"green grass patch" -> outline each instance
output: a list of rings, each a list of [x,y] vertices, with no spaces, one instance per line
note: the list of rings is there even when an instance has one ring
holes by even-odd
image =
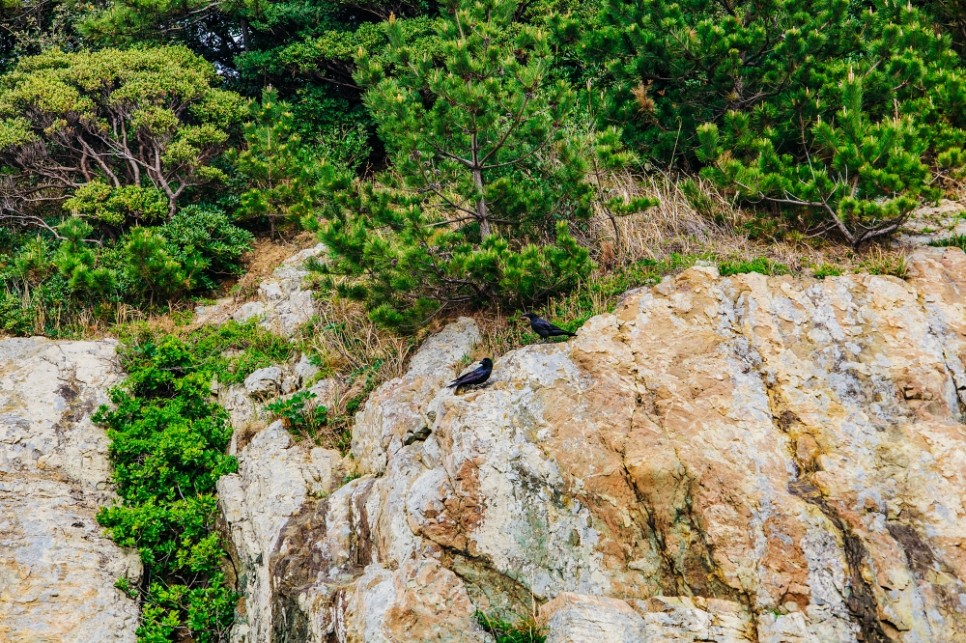
[[[766,275],[785,275],[790,273],[788,266],[764,257],[760,257],[748,260],[743,259],[723,261],[718,263],[719,274],[722,276],[729,276],[746,273],[758,273]]]
[[[815,266],[812,273],[815,278],[820,279],[833,276],[840,276],[843,274],[843,270],[834,264],[822,263],[822,264]]]
[[[216,480],[238,468],[234,458],[225,454],[232,432],[227,412],[211,400],[210,385],[216,376],[223,382],[241,381],[253,369],[288,359],[291,349],[278,338],[252,324],[228,324],[219,328],[203,328],[183,337],[130,326],[119,353],[128,376],[109,393],[113,407],[101,406],[92,419],[106,430],[111,442],[109,452],[114,468],[113,478],[120,501],[101,510],[96,518],[119,546],[137,548],[144,570],[140,582],[120,578],[117,587],[141,600],[143,614],[137,634],[140,641],[192,640],[201,643],[227,640],[238,597],[225,575],[226,551],[216,527],[217,514]]]
[[[542,628],[537,625],[532,617],[510,622],[488,614],[478,611],[474,614],[478,624],[488,633],[493,635],[497,643],[544,643],[546,636]]]
[[[873,275],[881,275],[894,276],[904,280],[908,275],[908,267],[905,256],[898,254],[890,254],[883,252],[870,253],[871,254],[859,263],[859,268]]]
[[[966,234],[961,235],[956,235],[945,238],[932,241],[929,245],[936,247],[957,247],[966,252]],[[966,213],[964,213],[964,217],[966,217]]]

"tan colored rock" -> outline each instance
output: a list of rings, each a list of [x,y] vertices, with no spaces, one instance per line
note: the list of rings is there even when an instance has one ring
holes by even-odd
[[[353,432],[352,452],[360,473],[381,473],[385,468],[389,456],[421,436],[424,429],[428,429],[431,420],[426,414],[427,404],[436,392],[456,375],[456,365],[465,357],[480,338],[478,325],[470,318],[461,318],[425,342],[413,357],[406,375],[381,385],[371,396],[355,421],[373,429],[365,432]]]
[[[659,596],[643,601],[639,600],[631,601],[643,618],[645,635],[642,640],[648,643],[714,641],[718,643],[743,643],[753,641],[779,641],[785,639],[773,639],[766,633],[774,629],[770,624],[763,625],[763,621],[771,622],[783,618],[783,615],[769,614],[759,621],[757,630],[748,609],[737,603],[720,599],[697,597],[669,597]]]
[[[241,322],[257,319],[260,326],[286,337],[292,336],[299,327],[309,321],[316,312],[311,290],[303,288],[302,283],[309,272],[305,265],[325,252],[325,248],[321,243],[314,247],[300,251],[288,258],[275,270],[270,278],[260,284],[254,301],[237,302],[232,298],[224,298],[208,306],[198,306],[195,310],[195,323],[200,324],[220,324],[230,320]]]
[[[405,643],[412,641],[447,643],[467,643],[487,640],[486,635],[474,619],[474,609],[463,584],[455,574],[432,559],[417,561],[408,561],[393,573],[376,564],[370,565],[340,602],[342,608],[335,629],[337,640],[355,643],[368,643],[374,641]]]
[[[606,641],[610,643],[638,643],[646,638],[644,619],[625,601],[614,598],[576,594],[566,592],[560,594],[540,608],[540,624],[547,633],[546,643],[570,643],[578,641]]]
[[[365,475],[322,499],[308,498],[280,530],[269,564],[275,633],[294,630],[313,642],[406,634],[417,613],[435,625],[418,636],[444,636],[466,615],[463,592],[474,608],[498,614],[527,613],[533,600],[541,604],[550,640],[737,641],[957,641],[966,629],[966,369],[966,256],[959,250],[925,249],[910,257],[910,280],[868,275],[808,279],[751,274],[721,278],[712,266],[697,267],[626,297],[612,313],[592,318],[571,341],[522,347],[498,358],[488,387],[456,393],[443,387],[477,336],[468,325],[419,357],[408,374],[376,391],[356,420],[352,438],[356,470]],[[426,607],[457,601],[455,613],[420,612],[409,591]]]
[[[113,503],[106,432],[90,423],[90,415],[101,403],[107,403],[106,390],[121,379],[112,341],[69,342],[32,338],[0,340],[0,642],[21,643],[42,641],[89,642],[134,641],[139,615],[138,605],[113,586],[119,577],[140,578],[141,568],[136,552],[122,550],[106,537],[94,518],[100,507]]]

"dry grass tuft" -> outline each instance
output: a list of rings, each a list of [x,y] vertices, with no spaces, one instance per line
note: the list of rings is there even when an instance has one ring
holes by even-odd
[[[394,335],[378,328],[370,321],[363,305],[337,297],[333,298],[321,305],[316,318],[306,330],[307,334],[303,344],[317,359],[324,372],[349,373],[366,369],[378,361],[387,379],[401,375],[412,348],[412,340]]]
[[[694,208],[681,190],[679,184],[666,174],[644,177],[622,173],[606,177],[599,187],[603,197],[595,206],[595,213],[590,226],[591,247],[598,248],[607,247],[617,260],[610,262],[601,261],[600,251],[595,258],[600,263],[628,264],[641,259],[659,259],[672,252],[691,254],[703,251],[708,240],[722,236],[725,228]],[[614,216],[603,203],[617,197],[629,202],[638,197],[653,197],[658,199],[658,205],[639,213]],[[722,202],[714,207],[730,213],[730,206]]]

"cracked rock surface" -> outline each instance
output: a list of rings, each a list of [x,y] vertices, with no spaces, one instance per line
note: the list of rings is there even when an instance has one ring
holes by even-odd
[[[90,422],[90,415],[101,403],[107,403],[106,390],[123,376],[114,354],[115,342],[50,341],[42,338],[0,339],[0,558],[0,640],[6,643],[63,642],[134,642],[139,616],[138,604],[113,586],[118,577],[138,578],[142,571],[136,551],[120,549],[104,535],[95,518],[98,508],[112,503],[107,434]]]
[[[723,278],[713,268],[697,267],[626,297],[612,313],[593,318],[568,342],[526,346],[497,358],[489,385],[457,394],[443,387],[478,337],[468,321],[414,361],[410,373],[377,389],[356,419],[349,468],[362,476],[319,493],[296,494],[260,542],[265,608],[249,607],[247,628],[271,641],[491,641],[472,616],[477,609],[510,620],[526,617],[544,625],[549,641],[957,641],[966,630],[966,255],[957,249],[924,249],[911,256],[909,280],[863,274],[815,279],[749,274]],[[283,455],[264,461],[277,472]]]

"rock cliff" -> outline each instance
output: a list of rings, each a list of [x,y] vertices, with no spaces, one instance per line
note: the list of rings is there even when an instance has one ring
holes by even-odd
[[[90,414],[107,400],[106,391],[122,377],[113,341],[85,342],[56,342],[40,338],[0,340],[0,558],[0,640],[6,643],[65,642],[134,642],[139,614],[138,605],[113,586],[118,577],[139,578],[141,571],[136,552],[122,550],[103,534],[94,517],[100,507],[112,503],[107,434],[90,422]]]
[[[444,387],[480,349],[481,333],[474,321],[462,318],[422,345],[405,375],[378,388],[355,418],[350,456],[295,440],[261,410],[268,399],[311,385],[323,400],[334,388],[304,360],[261,370],[242,385],[214,390],[232,414],[239,471],[218,482],[220,502],[243,597],[232,637],[236,642],[303,641],[493,641],[478,623],[477,611],[506,620],[535,620],[550,642],[660,642],[962,641],[966,625],[966,255],[956,249],[923,249],[912,255],[908,280],[861,274],[819,280],[751,274],[722,278],[712,267],[696,267],[651,288],[630,292],[612,313],[593,318],[568,342],[529,345],[496,357],[493,377],[485,387],[456,393]],[[102,537],[93,514],[111,499],[105,435],[88,418],[120,376],[112,342],[59,342],[28,338],[0,343],[0,641],[133,641],[138,607],[112,586],[117,577],[138,575],[137,558]],[[263,321],[279,329],[294,309],[293,298],[264,297]],[[276,273],[283,291],[301,296],[297,277]]]
[[[507,618],[535,616],[551,641],[958,641],[966,628],[966,256],[959,250],[928,249],[911,257],[909,280],[861,274],[819,280],[751,274],[722,278],[711,267],[698,267],[626,296],[613,313],[592,318],[570,342],[527,346],[498,357],[489,385],[457,394],[445,388],[480,335],[472,321],[463,319],[420,350],[406,375],[379,388],[356,418],[350,458],[292,443],[278,425],[269,426],[239,449],[240,472],[221,481],[222,499],[249,597],[234,636],[238,641],[492,641],[473,616],[477,610]]]

